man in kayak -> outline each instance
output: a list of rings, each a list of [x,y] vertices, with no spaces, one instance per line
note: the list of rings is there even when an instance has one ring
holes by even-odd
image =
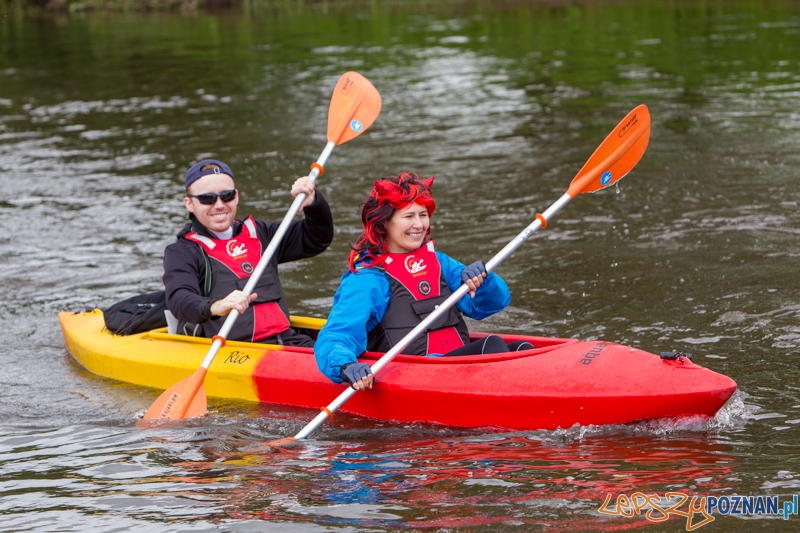
[[[373,377],[369,365],[358,362],[357,357],[366,350],[384,352],[390,349],[417,325],[464,282],[471,291],[433,325],[429,331],[411,342],[402,353],[419,355],[448,356],[506,352],[533,348],[528,342],[517,342],[507,345],[500,337],[492,335],[470,343],[467,326],[461,315],[480,320],[504,309],[510,302],[510,293],[504,281],[494,273],[487,274],[483,263],[479,261],[467,266],[436,250],[430,236],[430,218],[436,207],[430,190],[434,177],[422,181],[414,172],[405,172],[395,176],[378,180],[361,210],[363,231],[349,257],[350,270],[343,275],[327,322],[320,332],[315,347],[315,356],[319,370],[335,383],[348,382],[357,390],[372,387]]]
[[[315,187],[314,181],[308,176],[297,179],[290,190],[293,197],[304,192],[307,196],[301,207],[305,217],[292,222],[251,294],[247,295],[242,291],[280,224],[246,218],[242,220],[235,219],[239,197],[230,167],[222,161],[208,159],[193,165],[185,174],[186,196],[183,201],[191,219],[178,234],[177,241],[165,249],[163,278],[168,309],[179,321],[179,333],[208,337],[218,334],[228,313],[236,309],[240,314],[229,334],[228,339],[298,346],[313,346],[313,339],[289,327],[289,311],[287,301],[278,277],[278,264],[317,255],[329,246],[333,238],[333,220],[329,205]]]

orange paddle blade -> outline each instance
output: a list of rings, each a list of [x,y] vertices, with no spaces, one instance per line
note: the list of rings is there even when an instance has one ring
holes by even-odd
[[[300,444],[300,441],[293,437],[285,437],[287,438],[278,439],[264,442],[255,448],[248,448],[247,453],[258,454],[273,453],[282,450],[290,449],[294,448]]]
[[[337,83],[333,93],[329,108],[328,119],[327,140],[337,146],[354,138],[367,129],[374,121],[380,113],[382,103],[380,95],[373,85],[361,74],[351,71],[342,75]]]
[[[207,401],[203,385],[206,369],[201,367],[190,376],[172,386],[159,396],[144,415],[143,420],[172,420],[204,416],[207,412]]]
[[[648,145],[650,133],[650,116],[648,108],[644,105],[639,105],[628,114],[615,128],[595,151],[576,176],[571,183],[567,193],[572,199],[578,194],[593,192],[605,188],[623,178],[639,161],[643,155]]]

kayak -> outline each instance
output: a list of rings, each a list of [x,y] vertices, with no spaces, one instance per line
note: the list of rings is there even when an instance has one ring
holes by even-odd
[[[499,335],[507,341],[525,339],[535,348],[512,353],[450,357],[423,357],[399,354],[377,376],[374,388],[357,394],[339,410],[375,419],[403,422],[421,422],[463,427],[496,427],[513,430],[563,429],[577,425],[618,424],[669,417],[713,417],[736,390],[737,384],[730,378],[693,363],[686,354],[656,354],[611,342],[515,335]],[[62,312],[59,317],[67,348],[74,358],[92,373],[128,383],[164,390],[192,374],[201,364],[210,346],[210,339],[171,334],[164,328],[127,336],[114,335],[105,328],[102,311],[98,309],[82,313]],[[341,393],[345,385],[332,383],[317,370],[313,350],[308,348],[228,341],[209,367],[204,384],[207,396],[312,408],[324,406]],[[292,327],[314,333],[321,328],[325,320],[292,316]],[[359,360],[372,365],[383,354],[367,352]],[[488,334],[474,331],[470,335],[476,339]]]

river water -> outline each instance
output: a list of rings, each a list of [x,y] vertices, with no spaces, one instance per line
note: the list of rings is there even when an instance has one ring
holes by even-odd
[[[229,11],[162,14],[111,13],[35,16],[5,3],[0,22],[0,281],[0,516],[1,531],[475,531],[685,531],[695,526],[676,513],[666,522],[599,513],[607,495],[660,494],[771,496],[787,503],[800,492],[799,290],[800,8],[797,2],[554,2],[528,7],[510,2],[251,3]],[[296,314],[325,317],[359,227],[358,209],[374,179],[408,169],[436,176],[434,234],[440,248],[465,262],[489,258],[562,194],[590,154],[629,110],[646,103],[653,117],[650,145],[640,164],[615,188],[577,198],[498,269],[513,291],[511,308],[479,324],[481,330],[609,340],[653,351],[693,351],[696,362],[736,379],[740,390],[714,419],[656,421],[631,425],[514,433],[375,421],[342,414],[298,448],[261,454],[246,451],[266,440],[293,435],[315,415],[309,410],[211,400],[209,417],[169,428],[138,429],[135,421],[160,393],[98,377],[81,368],[66,351],[56,313],[110,304],[122,298],[160,288],[162,252],[185,220],[181,188],[184,169],[202,157],[217,157],[232,164],[242,198],[239,213],[278,220],[290,205],[289,186],[323,150],[330,93],[339,75],[353,69],[370,78],[383,96],[383,112],[367,133],[335,150],[318,185],[335,211],[336,239],[322,256],[286,267],[282,278]],[[702,531],[798,531],[800,516],[718,515]]]

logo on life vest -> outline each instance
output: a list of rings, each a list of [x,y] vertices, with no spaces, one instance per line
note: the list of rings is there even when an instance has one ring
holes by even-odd
[[[241,266],[242,271],[247,274],[250,275],[254,270],[254,268],[251,263],[247,262],[243,262]]]
[[[419,283],[418,287],[419,291],[422,295],[428,295],[431,291],[431,286],[429,282],[425,280],[424,280]]]
[[[235,239],[231,239],[227,244],[226,248],[227,252],[231,257],[235,258],[239,256],[243,255],[247,253],[246,245],[244,243],[238,244]]]
[[[424,259],[420,259],[414,262],[414,255],[408,255],[405,260],[404,265],[406,269],[409,273],[414,274],[422,271],[427,268],[424,263]]]

